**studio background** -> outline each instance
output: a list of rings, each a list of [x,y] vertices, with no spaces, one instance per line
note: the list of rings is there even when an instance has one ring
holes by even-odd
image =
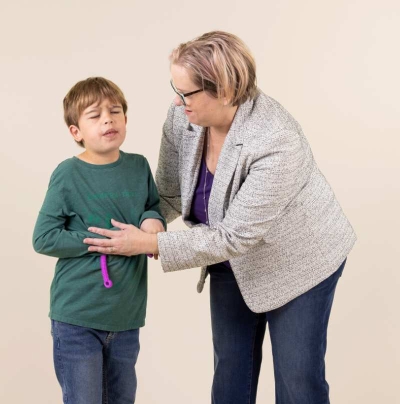
[[[398,1],[322,0],[262,0],[258,1],[206,0],[201,2],[165,1],[19,1],[1,1],[0,103],[1,163],[1,284],[0,403],[61,404],[61,391],[54,374],[49,319],[49,290],[56,259],[35,254],[31,245],[32,231],[45,194],[51,173],[61,161],[81,152],[72,139],[63,121],[62,99],[74,83],[90,76],[105,76],[122,88],[128,101],[128,133],[122,150],[146,155],[155,174],[163,122],[174,95],[170,86],[168,55],[175,46],[208,31],[218,29],[233,32],[246,42],[256,58],[259,88],[282,104],[300,123],[312,147],[316,161],[332,186],[341,205],[356,231],[358,240],[338,285],[329,328],[327,363],[327,379],[331,386],[331,403],[352,404],[400,403],[398,395],[399,364],[399,236],[400,58],[399,54],[400,22],[400,5]],[[210,402],[213,362],[209,309],[208,280],[203,294],[196,293],[199,268],[164,275],[158,262],[150,260],[147,324],[141,331],[141,350],[137,366],[138,380],[137,404],[202,404]],[[264,360],[259,384],[258,403],[274,403],[274,389],[269,337],[267,332],[264,345]],[[179,219],[169,226],[171,230],[185,228]]]

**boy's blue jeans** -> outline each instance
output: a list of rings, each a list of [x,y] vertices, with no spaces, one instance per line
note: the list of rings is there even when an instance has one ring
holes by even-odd
[[[139,329],[120,332],[110,332],[81,327],[51,320],[52,327],[54,363],[57,377],[62,389],[64,403],[73,404],[132,404],[135,400],[137,382],[135,370],[135,366],[139,351]]]
[[[345,260],[337,271],[324,281],[305,293],[279,308],[265,313],[258,314],[249,310],[242,297],[232,271],[222,264],[208,266],[210,277],[210,295],[214,353],[214,377],[212,391],[212,404],[252,404],[256,402],[257,387],[262,358],[262,346],[267,323],[268,323],[273,355],[275,383],[276,404],[329,404],[329,386],[325,379],[325,364],[324,360],[327,342],[327,327],[336,285],[345,265]]]

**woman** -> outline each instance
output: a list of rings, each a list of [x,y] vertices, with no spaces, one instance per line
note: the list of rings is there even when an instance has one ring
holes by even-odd
[[[223,32],[211,32],[177,47],[171,54],[171,85],[177,95],[165,122],[156,179],[161,199],[161,210],[169,223],[181,214],[189,230],[149,234],[132,226],[113,221],[121,230],[114,232],[101,229],[88,229],[110,239],[86,239],[90,251],[127,255],[146,253],[159,254],[165,272],[203,266],[198,291],[202,290],[206,276],[210,274],[210,294],[215,366],[212,394],[212,403],[255,403],[265,329],[268,322],[273,354],[277,404],[329,403],[329,388],[325,378],[326,332],[336,284],[343,270],[346,258],[356,239],[352,228],[342,211],[330,187],[316,165],[308,143],[299,125],[280,104],[257,89],[254,59],[239,37]]]

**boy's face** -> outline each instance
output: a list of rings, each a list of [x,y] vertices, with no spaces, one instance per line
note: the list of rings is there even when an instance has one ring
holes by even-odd
[[[115,154],[119,149],[125,139],[126,133],[126,125],[127,119],[120,104],[113,103],[106,98],[99,103],[92,104],[83,111],[78,122],[79,127],[72,125],[69,128],[70,132],[76,141],[83,141],[86,152],[96,155],[104,157]]]

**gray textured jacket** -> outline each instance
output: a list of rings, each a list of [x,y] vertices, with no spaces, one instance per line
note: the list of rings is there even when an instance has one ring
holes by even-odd
[[[191,229],[157,234],[161,262],[164,272],[203,266],[198,288],[199,292],[203,289],[207,265],[229,260],[240,290],[247,305],[253,312],[265,312],[281,306],[310,289],[330,276],[340,265],[348,254],[356,240],[354,232],[337,201],[331,188],[317,167],[308,143],[298,122],[276,101],[261,92],[253,99],[241,105],[237,111],[219,157],[209,201],[209,226],[195,225],[189,219],[192,200],[199,172],[206,129],[189,123],[182,107],[171,106],[164,127],[156,179],[161,200],[160,208],[169,223],[181,214],[184,221]]]

